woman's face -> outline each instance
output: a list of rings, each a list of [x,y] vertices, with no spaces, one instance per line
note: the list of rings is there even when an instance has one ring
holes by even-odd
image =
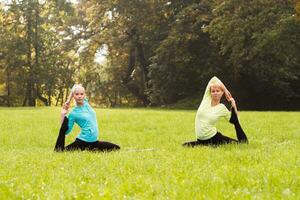
[[[82,104],[84,100],[85,96],[85,92],[84,88],[79,88],[75,90],[74,95],[73,95],[75,100],[77,104]]]
[[[221,90],[220,86],[216,85],[212,85],[210,89],[211,93],[211,96],[213,100],[215,100],[220,101],[222,97],[222,96],[224,93],[222,89]]]

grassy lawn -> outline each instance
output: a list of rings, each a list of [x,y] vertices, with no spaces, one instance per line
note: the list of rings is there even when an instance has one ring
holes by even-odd
[[[216,148],[210,147],[184,148],[180,145],[187,141],[195,140],[194,127],[195,111],[158,110],[154,109],[96,109],[100,131],[100,140],[109,141],[120,145],[122,149],[118,152],[107,153],[75,152],[54,153],[53,149],[59,129],[59,118],[60,108],[0,108],[0,199],[182,199],[300,199],[300,112],[240,112],[241,123],[248,136],[249,145],[228,145]],[[226,120],[218,124],[219,131],[228,136],[235,137],[233,128]],[[71,134],[67,136],[66,144],[72,143],[80,130],[76,127]]]

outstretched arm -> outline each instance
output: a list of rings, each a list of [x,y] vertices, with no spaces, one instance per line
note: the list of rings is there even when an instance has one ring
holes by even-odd
[[[63,123],[64,117],[68,114],[70,106],[70,103],[73,97],[73,92],[71,92],[68,97],[66,102],[64,104],[61,110],[61,123]]]

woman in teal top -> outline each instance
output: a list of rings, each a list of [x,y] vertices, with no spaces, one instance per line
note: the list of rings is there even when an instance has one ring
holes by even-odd
[[[62,125],[60,131],[55,148],[55,150],[59,151],[64,150],[87,150],[108,151],[120,149],[119,146],[111,143],[102,141],[98,141],[98,126],[96,114],[92,107],[89,105],[88,101],[85,96],[85,92],[84,88],[80,85],[75,84],[70,95],[61,112],[61,117]],[[75,123],[77,123],[81,130],[75,141],[71,144],[64,148],[65,136],[70,133]],[[69,109],[70,102],[73,97],[75,99],[76,105],[66,118]]]
[[[207,86],[202,100],[197,112],[195,120],[195,129],[197,141],[188,142],[183,144],[185,146],[207,145],[212,144],[210,145],[228,144],[226,143],[248,142],[247,137],[240,125],[238,120],[237,113],[237,109],[235,101],[232,97],[230,93],[225,86],[217,77],[213,77],[209,82]],[[234,124],[238,140],[233,139],[223,135],[217,131],[216,124],[220,118],[224,118],[223,117],[230,121],[230,123]],[[223,103],[219,103],[224,93],[226,98],[230,102],[232,107],[230,112]]]
[[[70,133],[73,127],[75,122],[76,122],[81,129],[81,131],[77,137],[79,139],[86,142],[93,142],[97,141],[98,135],[98,127],[96,115],[95,111],[92,108],[89,104],[87,99],[85,98],[82,105],[76,105],[70,113],[69,112],[68,119],[68,130],[66,131],[66,135]]]

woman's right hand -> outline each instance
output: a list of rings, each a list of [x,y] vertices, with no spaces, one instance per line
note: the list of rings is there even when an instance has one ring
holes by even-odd
[[[66,102],[63,106],[61,110],[61,114],[62,116],[66,116],[69,110],[69,105],[71,104]]]
[[[66,101],[63,106],[63,108],[66,108],[68,110],[70,106],[70,101]]]

